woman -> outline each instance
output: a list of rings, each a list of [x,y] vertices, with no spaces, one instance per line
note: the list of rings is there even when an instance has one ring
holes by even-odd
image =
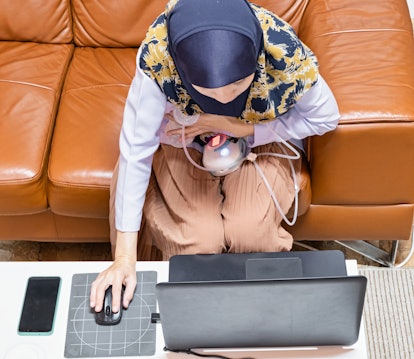
[[[111,284],[114,292],[113,311],[119,309],[121,286],[126,285],[122,306],[127,307],[133,295],[136,284],[135,266],[138,235],[143,215],[145,219],[145,231],[162,251],[166,260],[173,254],[269,251],[287,251],[291,249],[293,238],[281,225],[283,214],[287,213],[295,197],[294,176],[288,159],[266,155],[257,157],[256,162],[263,171],[269,186],[264,186],[264,179],[258,172],[255,163],[244,161],[236,171],[221,177],[216,177],[193,166],[182,149],[171,145],[182,130],[171,127],[174,121],[188,123],[184,131],[190,155],[197,163],[201,163],[203,142],[212,134],[222,133],[245,142],[249,151],[259,155],[264,153],[283,154],[279,141],[289,141],[300,147],[301,139],[314,135],[320,135],[335,128],[340,117],[334,97],[318,71],[317,60],[311,51],[299,40],[291,27],[272,13],[245,0],[172,0],[151,26],[137,56],[137,70],[128,95],[121,134],[119,168],[115,172],[116,196],[114,232],[116,247],[113,264],[99,276],[92,286],[90,304],[97,311],[101,310],[104,291]],[[300,170],[300,160],[295,160],[293,172]],[[279,211],[268,191],[272,191],[280,207]]]

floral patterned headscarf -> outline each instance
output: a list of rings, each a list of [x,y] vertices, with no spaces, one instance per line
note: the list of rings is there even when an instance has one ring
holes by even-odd
[[[249,3],[245,0],[171,0],[167,5],[165,12],[160,15],[150,27],[142,44],[139,65],[144,72],[157,83],[169,101],[189,115],[205,112],[238,117],[242,122],[251,123],[273,120],[289,110],[318,79],[318,65],[315,56],[298,38],[291,26],[266,9]],[[227,63],[214,62],[214,57],[207,55],[195,66],[190,65],[197,57],[190,56],[188,66],[176,55],[181,43],[187,44],[184,48],[191,49],[194,45],[194,41],[204,41],[215,36],[210,30],[218,30],[218,35],[230,34],[223,44],[233,49],[228,54],[229,62],[234,64],[234,71],[230,71]],[[229,104],[224,104],[199,94],[190,84],[198,81],[202,87],[220,87],[254,73],[254,78],[250,88]],[[203,46],[195,47],[194,53],[201,58]],[[201,71],[207,68],[211,68],[212,76],[206,76]],[[244,46],[247,56],[239,50]],[[220,43],[212,48],[220,49]],[[236,43],[230,44],[229,40],[233,39]],[[188,11],[192,12],[193,16],[188,16]],[[219,69],[215,73],[214,66]]]

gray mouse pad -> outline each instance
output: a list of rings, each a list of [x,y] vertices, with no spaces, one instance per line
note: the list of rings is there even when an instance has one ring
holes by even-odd
[[[147,356],[155,354],[156,340],[156,325],[151,323],[151,313],[156,312],[156,305],[155,288],[157,277],[157,271],[143,271],[137,273],[137,286],[134,297],[127,310],[123,310],[121,322],[117,325],[103,326],[96,324],[94,311],[89,306],[90,286],[99,273],[83,273],[73,275],[72,280],[71,293],[64,354],[65,358],[79,358],[125,356]]]

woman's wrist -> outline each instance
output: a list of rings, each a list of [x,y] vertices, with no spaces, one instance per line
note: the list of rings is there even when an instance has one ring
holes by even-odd
[[[229,132],[234,135],[234,136],[239,138],[253,136],[254,134],[254,125],[245,123],[234,117],[232,117],[226,116],[227,122],[230,130]]]
[[[114,260],[118,261],[123,260],[121,261],[125,261],[136,264],[135,263],[137,259],[137,250],[138,232],[125,232],[117,231],[117,238],[115,256]]]

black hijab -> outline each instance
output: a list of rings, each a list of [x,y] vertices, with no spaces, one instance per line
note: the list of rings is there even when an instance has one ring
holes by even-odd
[[[208,88],[214,88],[221,87],[242,79],[248,76],[256,71],[258,55],[263,45],[263,33],[259,22],[246,0],[180,0],[169,15],[167,20],[169,44],[169,50],[181,79],[188,93],[204,112],[239,117],[245,107],[250,87],[230,103],[224,104],[200,93],[193,88],[192,84]]]

